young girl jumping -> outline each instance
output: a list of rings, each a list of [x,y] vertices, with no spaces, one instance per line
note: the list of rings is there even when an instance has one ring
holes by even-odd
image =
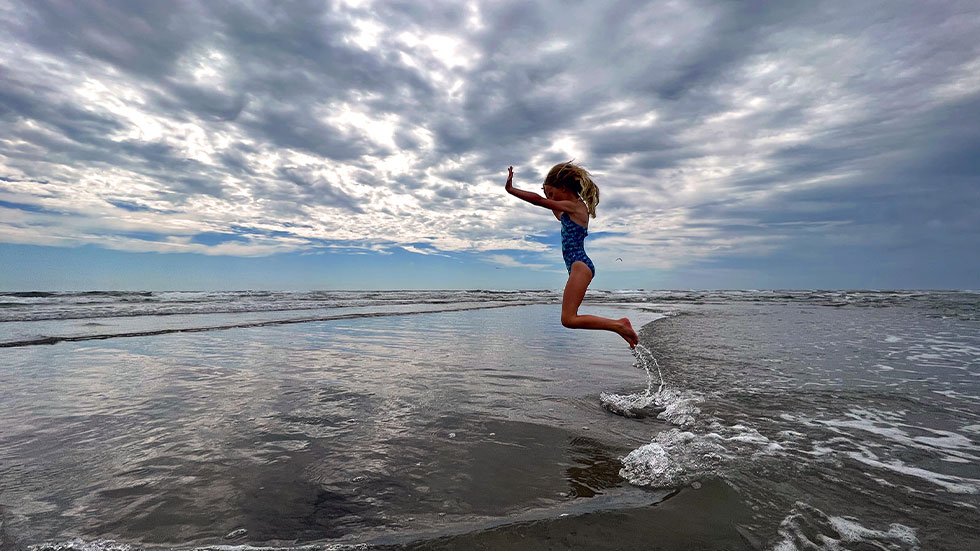
[[[569,328],[600,329],[616,332],[624,338],[632,350],[638,342],[638,337],[627,317],[616,320],[590,315],[579,315],[578,310],[588,287],[595,274],[594,265],[585,252],[584,245],[589,217],[596,218],[595,209],[599,201],[599,191],[587,171],[571,162],[556,164],[548,173],[543,186],[544,197],[532,192],[520,190],[513,187],[513,166],[509,167],[505,189],[508,193],[532,204],[550,209],[561,222],[562,250],[569,276],[564,290],[561,317],[562,325]]]

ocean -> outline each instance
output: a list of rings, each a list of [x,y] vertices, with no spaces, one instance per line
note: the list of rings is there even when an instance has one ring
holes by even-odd
[[[634,353],[613,333],[564,329],[559,322],[561,291],[473,291],[161,292],[0,292],[0,549],[46,550],[212,549],[217,550],[465,549],[972,550],[980,546],[980,293],[967,291],[590,291],[580,312],[632,319],[642,343]]]

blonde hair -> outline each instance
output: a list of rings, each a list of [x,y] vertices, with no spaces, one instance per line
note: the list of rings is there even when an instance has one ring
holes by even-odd
[[[549,172],[545,180],[544,185],[571,191],[577,194],[585,203],[592,218],[596,217],[595,209],[599,202],[599,190],[587,170],[569,161],[554,166]]]

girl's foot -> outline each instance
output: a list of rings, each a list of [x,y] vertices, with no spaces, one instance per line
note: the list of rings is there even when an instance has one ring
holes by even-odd
[[[638,343],[638,336],[631,324],[628,318],[622,318],[618,320],[623,328],[617,331],[627,342],[632,350]]]

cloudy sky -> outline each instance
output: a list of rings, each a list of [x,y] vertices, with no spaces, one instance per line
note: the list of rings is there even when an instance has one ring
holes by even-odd
[[[602,194],[586,247],[597,266],[596,288],[974,288],[980,280],[980,3],[947,1],[736,2],[732,1],[428,1],[180,2],[0,1],[0,289],[94,289],[561,288],[566,278],[554,216],[503,193],[507,165],[515,166],[517,186],[537,191],[548,168],[573,158],[591,170]]]

